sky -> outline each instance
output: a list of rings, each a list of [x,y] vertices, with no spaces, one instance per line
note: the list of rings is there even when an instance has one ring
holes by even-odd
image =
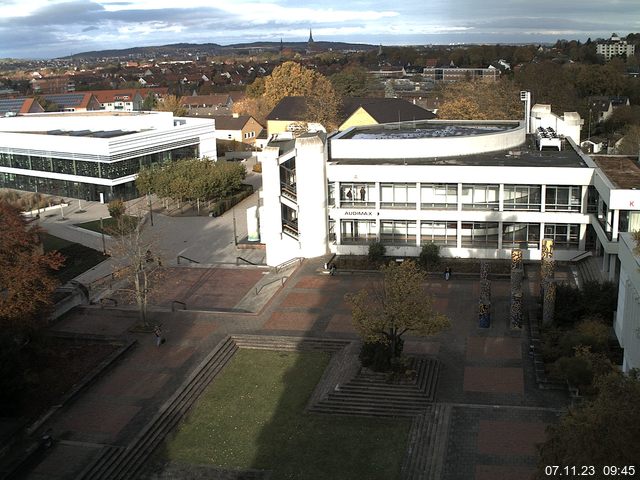
[[[622,36],[634,32],[640,32],[640,0],[405,0],[393,2],[374,0],[327,0],[312,2],[294,0],[0,0],[0,58],[54,58],[87,51],[180,43],[218,43],[222,45],[259,41],[306,41],[311,27],[315,40],[391,45],[469,43],[531,43],[554,42],[559,39],[607,38],[614,32]]]

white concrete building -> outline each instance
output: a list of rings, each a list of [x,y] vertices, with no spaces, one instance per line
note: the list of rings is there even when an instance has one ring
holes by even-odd
[[[635,52],[635,46],[622,39],[614,33],[610,38],[610,39],[603,42],[598,42],[596,45],[596,53],[599,55],[603,55],[607,61],[616,56],[626,55],[628,57],[633,56]]]
[[[621,266],[618,290],[618,302],[614,327],[620,346],[624,349],[623,370],[626,372],[633,368],[640,368],[640,255],[634,254],[635,242],[630,233],[622,233],[620,237],[618,254]]]
[[[143,112],[113,113],[97,112],[82,112],[29,114],[0,119],[0,187],[39,192],[90,200],[108,201],[114,198],[128,199],[137,196],[134,182],[141,167],[183,158],[206,157],[213,160],[217,159],[214,125],[213,120],[175,117],[169,112]]]
[[[262,238],[267,248],[267,263],[275,265],[296,256],[312,257],[331,252],[365,254],[372,239],[383,241],[390,255],[418,255],[423,244],[432,241],[440,245],[443,256],[507,258],[512,247],[524,247],[526,259],[539,259],[542,237],[555,239],[557,258],[566,260],[584,251],[590,217],[587,211],[587,196],[596,165],[580,152],[570,138],[557,138],[562,150],[540,148],[535,136],[526,136],[524,122],[426,121],[352,128],[329,137],[309,134],[298,138],[273,140],[260,156],[263,167],[263,205],[261,214]]]

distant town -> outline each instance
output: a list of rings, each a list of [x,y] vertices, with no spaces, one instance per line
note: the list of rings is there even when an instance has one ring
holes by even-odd
[[[307,42],[265,42],[229,45],[187,43],[79,53],[48,60],[0,59],[0,478],[66,478],[104,480],[137,478],[465,480],[635,477],[640,470],[640,114],[640,33],[544,43],[394,46],[316,41],[310,29]]]

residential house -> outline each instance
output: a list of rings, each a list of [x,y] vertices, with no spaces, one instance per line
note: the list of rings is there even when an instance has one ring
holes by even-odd
[[[343,98],[343,105],[338,118],[340,131],[353,126],[371,125],[392,122],[422,120],[435,118],[435,114],[404,100],[395,98],[354,98]],[[282,99],[267,116],[267,129],[269,135],[296,130],[300,123],[305,123],[309,121],[307,110],[307,97],[291,96]]]
[[[605,96],[600,96],[596,97],[591,97],[589,102],[590,120],[596,123],[601,123],[609,119],[615,109],[624,106],[629,106],[630,104],[629,98],[625,96],[613,96],[609,97]]]
[[[143,95],[136,89],[120,89],[116,90],[99,90],[90,92],[94,95],[100,104],[102,110],[111,111],[124,111],[129,112],[142,110],[142,106],[144,99]]]
[[[100,103],[92,93],[88,92],[73,92],[75,93],[59,94],[54,94],[42,95],[42,98],[51,103],[55,104],[59,107],[59,111],[74,112],[83,112],[102,109]]]
[[[230,94],[213,94],[211,95],[185,96],[181,98],[181,104],[187,108],[188,116],[208,116],[224,114],[230,114],[234,102]]]
[[[41,105],[33,98],[16,98],[12,99],[0,99],[0,117],[13,116],[20,114],[33,113],[38,113],[44,111]]]
[[[242,115],[234,114],[232,115],[213,115],[207,118],[215,119],[215,129],[216,139],[221,140],[235,141],[244,143],[255,144],[257,138],[264,128],[250,115]]]

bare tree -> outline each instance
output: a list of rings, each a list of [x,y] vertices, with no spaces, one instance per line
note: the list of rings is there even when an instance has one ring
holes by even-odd
[[[114,273],[116,277],[126,281],[124,287],[118,289],[135,302],[138,308],[140,323],[148,327],[147,309],[153,281],[160,275],[161,260],[158,254],[158,249],[154,239],[144,233],[144,223],[142,218],[123,216],[118,219],[116,227],[110,232],[114,238],[109,252],[116,261]]]

